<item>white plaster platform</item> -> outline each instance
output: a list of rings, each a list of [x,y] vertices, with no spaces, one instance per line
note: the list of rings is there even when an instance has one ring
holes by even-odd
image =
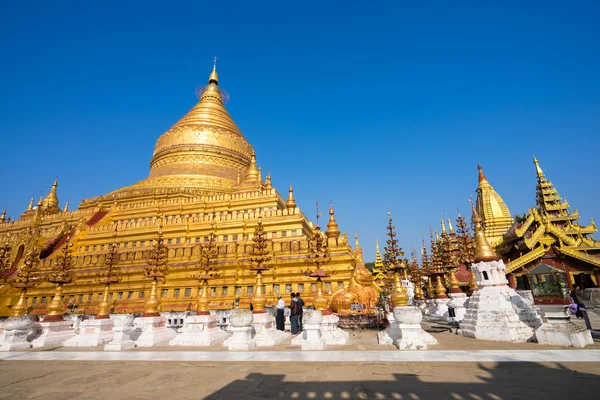
[[[257,347],[268,347],[291,340],[291,334],[288,332],[277,330],[274,325],[274,317],[265,312],[266,313],[259,313],[253,314],[252,327],[253,328],[252,335]]]
[[[323,319],[321,325],[321,334],[327,345],[344,345],[348,343],[349,337],[349,333],[345,331],[338,327],[339,317],[334,314],[330,314],[326,315],[323,315]]]
[[[159,316],[154,317],[139,317],[135,319],[133,323],[136,328],[137,329],[141,330],[141,333],[135,341],[136,347],[149,347],[163,345],[167,345],[169,341],[175,337],[176,333],[174,330],[166,327],[166,318]]]
[[[557,309],[545,312],[545,316],[547,320],[543,325],[536,330],[536,336],[539,344],[543,344],[567,347],[583,348],[594,343],[591,332],[586,328],[570,321],[570,317],[568,311],[568,306],[565,305]]]
[[[228,333],[217,326],[217,319],[216,315],[196,315],[185,318],[181,333],[174,337],[169,344],[173,346],[179,345],[184,346],[208,346],[221,343],[229,337]]]
[[[3,332],[0,332],[0,351],[11,351],[27,349],[31,348],[31,344],[27,339],[32,330],[34,323],[33,317],[25,316],[19,316],[17,317],[10,317],[5,321],[3,321],[4,327]]]
[[[385,362],[432,362],[436,363],[445,362],[536,362],[567,362],[571,363],[584,362],[600,362],[600,350],[573,349],[569,350],[522,350],[433,350],[421,351],[417,350],[395,351],[386,350],[378,351],[316,351],[312,352],[292,351],[261,351],[239,352],[217,351],[144,351],[114,352],[92,351],[35,351],[0,353],[0,361],[6,362],[17,361],[127,361],[150,362],[237,362],[242,363],[271,362]]]
[[[39,322],[35,322],[34,327],[39,333],[41,330],[41,334],[31,342],[33,348],[57,345],[62,345],[65,341],[73,336],[75,332],[71,329],[72,321]]]
[[[309,310],[303,313],[303,323],[304,331],[292,339],[291,344],[294,345],[300,345],[302,350],[324,350],[326,343],[321,334],[321,324],[323,317],[321,311],[315,310]]]
[[[79,333],[72,337],[66,340],[62,345],[66,347],[95,347],[110,342],[113,338],[113,321],[110,319],[94,319],[92,320],[84,320],[79,326]]]

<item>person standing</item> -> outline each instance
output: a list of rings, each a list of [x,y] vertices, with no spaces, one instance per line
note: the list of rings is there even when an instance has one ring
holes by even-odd
[[[284,316],[285,303],[282,298],[281,294],[278,294],[277,299],[278,297],[278,301],[276,305],[276,312],[277,310],[276,319],[276,328],[277,330],[284,331],[285,327]]]
[[[585,307],[583,304],[582,296],[581,296],[583,291],[580,289],[581,285],[574,285],[572,290],[571,293],[571,297],[573,301],[573,303],[577,306],[577,310],[575,314],[578,319],[584,318],[583,317],[583,312],[580,310]]]
[[[295,295],[295,293],[291,293],[290,312],[291,333],[294,334],[298,334],[300,331],[298,321],[300,310],[299,304],[297,299]]]
[[[300,331],[301,330],[303,330],[303,320],[302,322],[303,314],[303,308],[305,303],[304,302],[302,298],[301,300],[300,293],[301,292],[297,292],[296,294],[296,298],[299,304],[299,308],[300,306],[298,321]]]

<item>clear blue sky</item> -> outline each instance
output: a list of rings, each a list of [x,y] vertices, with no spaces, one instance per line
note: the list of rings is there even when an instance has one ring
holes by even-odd
[[[440,216],[456,217],[456,207],[469,211],[468,199],[477,186],[477,162],[481,162],[491,184],[502,195],[513,214],[521,214],[534,204],[536,177],[531,155],[536,155],[547,176],[582,216],[582,224],[600,216],[598,173],[600,110],[600,3],[595,1],[475,2],[241,2],[149,2],[16,1],[3,3],[0,12],[1,87],[0,128],[3,149],[0,159],[0,203],[14,218],[26,208],[30,198],[47,192],[55,176],[60,177],[59,198],[76,206],[82,199],[103,194],[145,178],[156,139],[196,103],[195,87],[205,84],[216,54],[221,86],[232,95],[227,109],[255,150],[262,170],[271,172],[275,187],[285,195],[288,183],[293,180],[297,202],[312,217],[315,199],[324,205],[333,200],[341,230],[352,238],[358,232],[367,262],[373,259],[375,238],[384,239],[387,209],[391,210],[403,248],[417,245],[431,223],[438,229]]]

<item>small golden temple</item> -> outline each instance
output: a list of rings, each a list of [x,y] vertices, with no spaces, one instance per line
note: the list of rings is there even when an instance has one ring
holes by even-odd
[[[215,63],[213,70],[197,104],[157,140],[148,177],[134,184],[100,196],[83,200],[76,210],[60,209],[57,179],[47,196],[35,203],[33,198],[18,220],[7,221],[4,213],[0,220],[0,242],[6,250],[7,266],[6,277],[13,276],[31,250],[40,252],[38,283],[26,290],[26,303],[31,315],[45,314],[56,288],[45,278],[67,242],[73,248],[74,280],[64,285],[63,302],[80,313],[97,314],[105,285],[97,278],[111,246],[116,241],[121,280],[110,285],[109,299],[111,312],[141,313],[152,283],[144,277],[143,270],[155,240],[160,218],[164,242],[168,248],[169,272],[160,287],[162,311],[195,311],[200,286],[194,276],[201,246],[213,231],[217,244],[217,254],[213,267],[219,272],[209,283],[210,310],[229,309],[237,302],[247,308],[256,289],[256,275],[250,268],[249,254],[251,250],[253,233],[260,219],[270,243],[272,255],[268,271],[263,274],[262,291],[267,296],[267,305],[274,305],[278,293],[302,292],[308,306],[317,292],[315,279],[309,276],[306,258],[310,238],[316,227],[297,206],[291,184],[285,198],[274,188],[270,174],[263,178],[255,152],[225,108]],[[326,273],[323,291],[327,296],[349,285],[356,265],[362,265],[362,254],[351,247],[345,234],[341,234],[330,205],[326,236],[330,260],[323,268]],[[0,315],[9,315],[19,296],[19,290],[8,284],[0,286]]]

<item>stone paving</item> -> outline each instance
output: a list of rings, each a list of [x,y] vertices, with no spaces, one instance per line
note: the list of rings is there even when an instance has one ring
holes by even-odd
[[[222,352],[182,351],[167,351],[107,352],[94,351],[76,352],[65,351],[15,352],[0,354],[0,361],[174,361],[197,362],[380,362],[600,362],[600,350],[469,350],[459,351],[455,350],[361,351],[285,351]]]

